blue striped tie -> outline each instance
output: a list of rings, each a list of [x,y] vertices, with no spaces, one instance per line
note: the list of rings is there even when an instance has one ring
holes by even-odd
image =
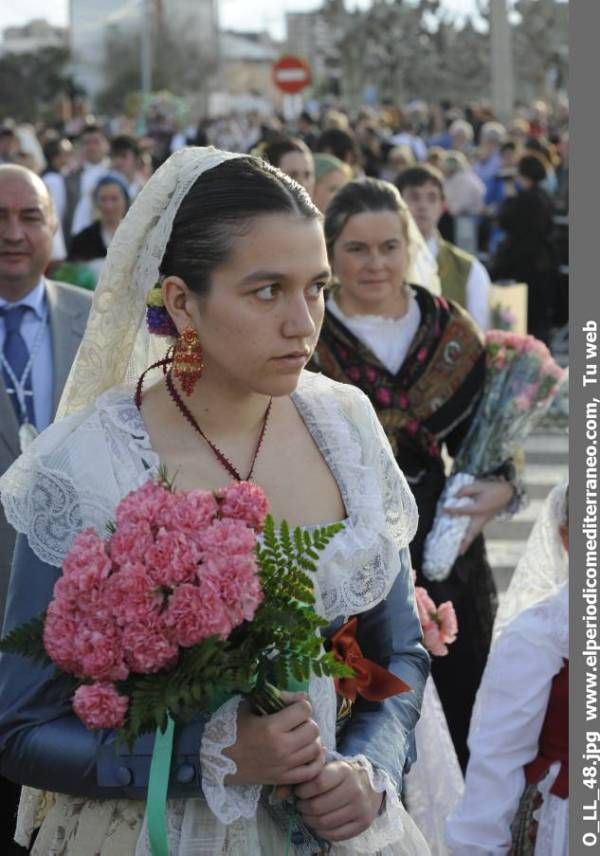
[[[20,305],[12,308],[4,307],[0,309],[0,315],[4,320],[5,335],[3,349],[3,356],[19,382],[29,359],[29,351],[20,329],[23,318],[29,307]],[[3,376],[6,387],[13,404],[20,425],[24,422],[13,381],[6,369],[3,366]],[[30,370],[25,383],[25,398],[28,421],[35,426],[35,418],[31,374]]]

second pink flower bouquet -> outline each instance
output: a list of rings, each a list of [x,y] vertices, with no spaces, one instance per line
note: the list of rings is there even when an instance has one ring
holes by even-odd
[[[340,523],[309,532],[298,529],[291,532],[285,522],[276,530],[263,492],[250,482],[235,483],[215,493],[200,490],[176,491],[163,473],[159,481],[146,483],[120,501],[105,540],[92,528],[79,533],[65,559],[46,614],[13,631],[0,645],[1,650],[51,662],[74,679],[70,689],[74,711],[89,729],[115,728],[129,744],[141,733],[165,728],[168,718],[186,719],[198,713],[209,712],[234,693],[255,694],[257,709],[278,709],[270,681],[285,689],[291,680],[307,680],[311,672],[343,677],[352,672],[322,649],[318,629],[327,623],[315,613],[311,573],[320,552],[342,527]]]
[[[499,330],[490,330],[485,338],[486,371],[483,392],[466,435],[454,460],[452,472],[438,501],[434,523],[425,541],[422,570],[427,579],[439,581],[447,578],[458,555],[461,542],[469,524],[468,515],[450,516],[444,512],[444,506],[465,507],[472,501],[466,497],[457,497],[458,491],[478,478],[492,475],[512,456],[547,410],[557,394],[565,376],[564,370],[558,366],[546,346],[532,336],[523,336]]]

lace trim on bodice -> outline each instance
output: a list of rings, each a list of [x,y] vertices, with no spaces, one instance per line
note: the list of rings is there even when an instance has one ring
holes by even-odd
[[[394,460],[389,444],[366,396],[351,386],[336,383],[318,375],[305,372],[292,399],[338,483],[348,514],[344,530],[336,536],[322,554],[319,567],[320,611],[329,619],[370,610],[387,595],[400,568],[399,551],[409,543],[416,529],[417,515],[414,499]],[[119,387],[102,394],[92,408],[55,423],[39,437],[0,479],[0,491],[7,519],[16,530],[25,534],[34,552],[49,565],[60,566],[78,531],[93,526],[102,536],[118,502],[127,493],[157,473],[160,461],[152,449],[143,420],[133,401],[132,388]]]

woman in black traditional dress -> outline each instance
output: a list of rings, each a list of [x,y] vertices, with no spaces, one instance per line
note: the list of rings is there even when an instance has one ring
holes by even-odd
[[[465,311],[425,287],[413,285],[418,258],[427,252],[397,190],[389,183],[373,179],[353,180],[338,192],[326,210],[325,232],[330,260],[337,282],[326,307],[325,321],[311,367],[332,378],[359,386],[371,399],[401,467],[416,497],[420,516],[418,532],[410,547],[418,584],[425,586],[436,603],[453,600],[459,623],[459,635],[446,657],[434,659],[432,671],[461,765],[465,767],[468,756],[466,741],[472,707],[489,650],[496,605],[496,592],[481,533],[484,525],[513,501],[512,466],[510,461],[499,471],[463,490],[462,495],[471,495],[473,503],[467,512],[471,519],[459,556],[445,582],[429,582],[421,573],[424,540],[430,530],[445,480],[442,446],[453,456],[464,437],[482,391],[485,361],[480,331]]]

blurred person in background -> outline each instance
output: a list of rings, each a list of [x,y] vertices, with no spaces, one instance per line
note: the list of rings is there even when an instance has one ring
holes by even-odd
[[[94,271],[97,280],[101,272],[108,248],[119,224],[127,212],[130,202],[127,186],[121,177],[115,174],[103,177],[98,183],[93,193],[93,200],[98,216],[90,226],[73,236],[69,253],[69,261],[84,262]]]
[[[547,137],[549,124],[549,106],[542,100],[537,100],[532,103],[529,113],[529,135],[534,138],[541,139]]]
[[[18,151],[15,157],[15,162],[27,168],[40,175],[46,167],[46,163],[42,147],[38,139],[34,126],[26,123],[19,125],[16,129],[16,134],[18,142]]]
[[[480,133],[480,140],[479,147],[476,159],[474,163],[474,170],[487,187],[501,167],[502,161],[500,150],[502,144],[505,140],[506,134],[504,126],[497,122],[486,122],[482,127]]]
[[[449,150],[442,163],[442,171],[445,177],[444,188],[447,210],[452,217],[463,215],[472,216],[477,216],[482,212],[484,204],[485,186],[481,180],[475,173],[463,153],[459,151]]]
[[[313,156],[312,152],[302,140],[294,138],[276,140],[263,146],[260,150],[260,157],[281,170],[305,188],[312,197],[315,185],[315,172]]]
[[[564,215],[568,213],[569,207],[569,132],[563,132],[559,137],[557,148],[560,160],[556,170],[557,180],[557,189],[555,199],[555,205],[557,212]]]
[[[544,139],[531,137],[526,141],[523,154],[530,154],[537,155],[543,162],[546,172],[546,178],[541,185],[551,197],[555,195],[558,186],[558,182],[555,169],[559,162],[553,145]]]
[[[446,150],[440,146],[431,146],[427,152],[426,163],[441,171],[442,165],[446,155]]]
[[[413,115],[409,114],[401,114],[398,127],[395,132],[389,140],[392,145],[407,145],[411,148],[416,160],[421,161],[426,160],[427,148],[424,141],[418,134],[415,126],[418,114]]]
[[[465,157],[470,158],[474,153],[474,133],[472,125],[464,119],[455,119],[451,124],[448,130],[450,146],[448,147],[452,150],[461,152]]]
[[[494,280],[513,280],[528,284],[528,332],[547,342],[557,300],[557,267],[552,239],[554,210],[552,200],[542,186],[546,175],[544,163],[537,155],[525,155],[519,160],[516,193],[503,201],[498,214],[498,223],[504,234],[491,260],[491,272]]]
[[[517,167],[520,154],[516,143],[508,139],[500,148],[501,165],[497,172],[487,183],[485,190],[485,204],[488,216],[496,216],[500,205],[507,196],[514,195],[514,189],[517,176]]]
[[[19,143],[13,125],[6,124],[0,127],[0,165],[14,162],[19,149]]]
[[[515,143],[518,148],[522,148],[530,135],[530,126],[528,120],[521,116],[516,116],[508,123],[507,134],[507,139]]]
[[[396,184],[431,253],[436,258],[443,297],[454,301],[466,309],[483,331],[489,327],[489,300],[490,278],[485,268],[477,258],[442,238],[438,226],[446,207],[443,174],[428,165],[418,165],[402,172],[398,177]]]
[[[93,124],[89,124],[83,130],[77,141],[77,153],[81,159],[80,166],[66,176],[67,202],[67,208],[63,224],[65,240],[69,248],[72,235],[81,231],[92,223],[94,219],[94,213],[93,192],[98,182],[109,171],[110,163],[108,156],[109,145],[106,137],[100,126]]]
[[[347,115],[339,110],[329,109],[324,114],[321,125],[323,131],[334,130],[340,130],[350,132],[350,123]]]
[[[399,174],[403,170],[416,164],[416,160],[412,151],[408,145],[391,146],[388,150],[386,158],[380,174],[381,178],[393,183]]]
[[[139,142],[134,136],[122,134],[111,139],[110,147],[111,173],[120,175],[127,185],[129,200],[133,200],[143,185],[139,172],[141,151]]]
[[[318,153],[314,155],[315,179],[315,185],[312,200],[321,212],[325,212],[328,204],[337,191],[353,178],[349,167],[333,155]]]
[[[354,134],[350,131],[337,128],[330,128],[323,131],[317,143],[317,151],[333,155],[350,167],[355,175],[360,167],[360,156],[359,149]]]
[[[315,151],[318,138],[318,128],[309,112],[305,110],[299,116],[296,124],[297,128],[297,137],[303,141],[311,150]]]
[[[68,171],[73,152],[72,143],[65,137],[55,136],[47,140],[43,149],[46,162],[46,167],[41,176],[51,196],[58,221],[53,243],[52,262],[63,260],[67,255],[62,224],[66,214],[67,206],[67,197],[65,177]]]

